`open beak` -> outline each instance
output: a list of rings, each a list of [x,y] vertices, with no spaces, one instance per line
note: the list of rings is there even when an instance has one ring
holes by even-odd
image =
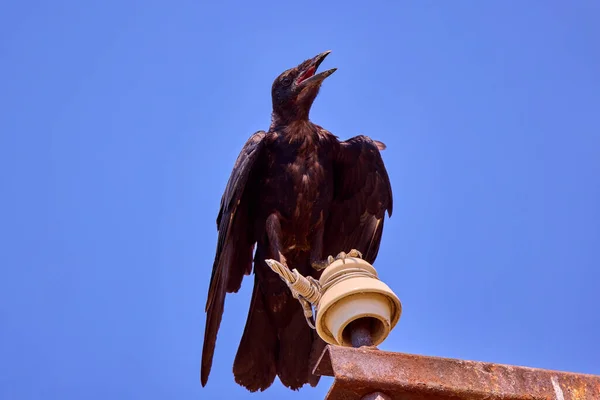
[[[333,68],[320,73],[315,75],[315,73],[319,66],[331,51],[329,50],[321,53],[314,57],[309,65],[300,75],[297,79],[296,82],[297,87],[302,87],[316,83],[320,83],[329,76],[335,72],[338,68]]]

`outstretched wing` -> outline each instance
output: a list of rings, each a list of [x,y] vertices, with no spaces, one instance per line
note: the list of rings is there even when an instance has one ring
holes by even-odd
[[[250,194],[254,191],[252,187],[255,181],[254,176],[257,163],[261,155],[264,144],[263,139],[267,133],[263,131],[258,131],[249,138],[238,156],[222,197],[220,208],[217,218],[218,239],[217,246],[205,310],[207,314],[201,364],[201,382],[204,387],[206,383],[211,369],[217,334],[221,321],[226,293],[239,291],[244,275],[250,274],[252,269],[252,257],[255,241],[252,231],[253,223]]]
[[[352,249],[356,249],[360,251],[367,262],[373,263],[376,259],[380,244],[386,210],[391,218],[393,203],[391,186],[388,175],[379,151],[385,149],[385,145],[366,136],[360,135],[340,143],[339,151],[337,155],[334,169],[335,185],[333,202],[325,228],[324,243],[324,257],[331,255],[335,256],[342,251],[347,252]]]

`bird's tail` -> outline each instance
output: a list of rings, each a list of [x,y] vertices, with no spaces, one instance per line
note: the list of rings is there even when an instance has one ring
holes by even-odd
[[[255,281],[248,316],[243,334],[234,362],[233,371],[236,382],[252,392],[259,390],[263,391],[271,385],[276,375],[277,331],[272,325],[265,308],[262,294],[255,275]]]
[[[267,297],[273,291],[260,286],[274,282],[258,279],[260,272],[255,274],[255,281],[249,313],[235,360],[233,370],[236,382],[251,391],[264,390],[273,383],[275,376],[278,376],[283,385],[295,391],[307,383],[314,387],[319,382],[319,376],[313,375],[312,370],[325,345],[325,344],[307,324],[301,307],[297,300],[293,298],[287,286],[275,296]],[[269,268],[262,259],[259,267]],[[277,277],[278,283],[284,283]]]

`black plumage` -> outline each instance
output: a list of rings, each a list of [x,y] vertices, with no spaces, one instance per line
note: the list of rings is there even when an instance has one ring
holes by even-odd
[[[382,143],[360,135],[344,141],[309,120],[309,112],[324,79],[337,69],[314,74],[329,52],[324,52],[282,73],[274,82],[272,88],[272,122],[268,132],[258,131],[249,138],[237,159],[221,200],[221,206],[217,217],[218,241],[206,306],[207,315],[201,366],[201,382],[204,387],[209,376],[226,293],[238,292],[244,275],[250,275],[254,264],[254,287],[246,324],[233,366],[235,380],[250,391],[263,390],[269,387],[277,376],[286,387],[297,389],[308,383],[315,386],[320,378],[310,372],[325,344],[306,323],[300,304],[292,296],[284,282],[265,264],[265,259],[273,259],[318,279],[328,256],[357,249],[366,261],[373,263],[378,253],[384,224],[385,212],[392,215],[392,192],[387,172],[380,154],[385,147]]]

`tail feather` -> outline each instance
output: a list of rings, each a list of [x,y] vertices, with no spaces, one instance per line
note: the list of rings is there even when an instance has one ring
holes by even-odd
[[[276,375],[277,338],[276,329],[272,326],[257,279],[256,277],[246,324],[234,362],[233,371],[236,382],[252,392],[266,390],[273,382]]]
[[[265,307],[265,303],[258,282],[254,286],[250,310],[244,331],[234,362],[233,371],[236,382],[252,392],[263,391],[271,386],[277,375],[283,385],[293,390],[298,390],[307,383],[314,387],[319,381],[320,377],[312,374],[312,370],[325,345],[325,344],[307,324],[302,309],[298,303],[288,303],[295,308],[287,307],[285,311],[293,314],[287,318],[288,323],[278,329],[274,327],[269,312]]]
[[[302,309],[297,301],[296,304],[289,304],[294,306],[293,315],[288,324],[280,330],[279,337],[279,350],[277,362],[277,373],[282,384],[294,390],[301,388],[304,384],[308,383],[311,372],[309,362],[313,341],[313,336],[310,328],[307,324]]]
[[[293,390],[298,390],[307,383],[314,387],[319,382],[319,376],[312,375],[312,370],[326,343],[307,325],[300,302],[293,298],[287,287],[264,262],[265,249],[259,244],[255,258],[255,280],[250,307],[245,327],[235,359],[233,369],[236,382],[251,391],[262,391],[270,387],[277,375],[283,385]],[[299,263],[309,260],[295,259]]]

